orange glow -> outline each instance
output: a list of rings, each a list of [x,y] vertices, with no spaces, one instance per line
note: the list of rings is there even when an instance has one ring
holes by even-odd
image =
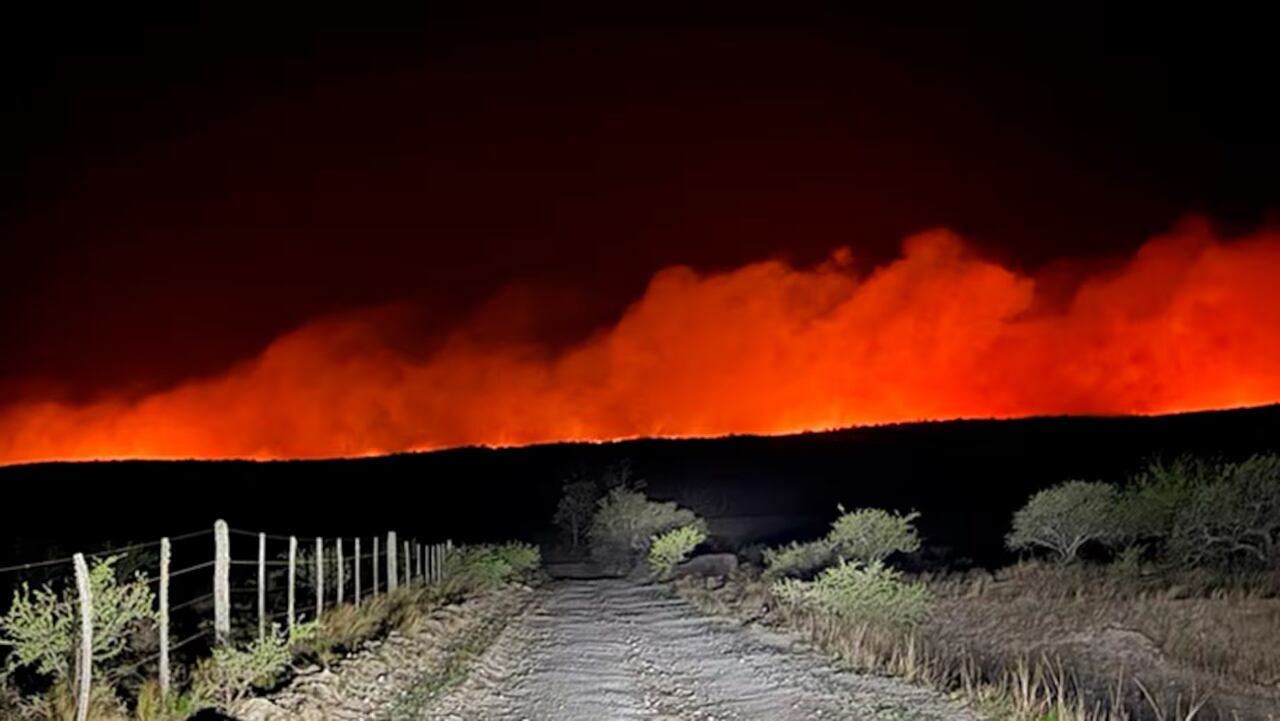
[[[771,260],[712,275],[677,266],[660,271],[617,323],[569,349],[483,343],[462,328],[428,356],[412,357],[380,340],[377,313],[319,320],[278,338],[257,357],[214,378],[196,380],[138,399],[103,400],[86,405],[34,401],[0,410],[0,463],[103,458],[288,458],[352,456],[468,445],[506,445],[651,436],[709,436],[742,433],[772,434],[911,420],[1067,414],[1150,414],[1280,402],[1280,233],[1267,232],[1228,242],[1216,238],[1201,224],[1150,241],[1121,267],[1083,279],[1070,298],[1054,307],[1036,301],[1037,279],[978,257],[953,233],[935,230],[906,239],[900,259],[867,272],[855,270],[852,254],[843,248],[818,267],[799,269]]]

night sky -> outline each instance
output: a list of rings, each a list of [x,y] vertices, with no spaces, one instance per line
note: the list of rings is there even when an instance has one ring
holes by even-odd
[[[707,273],[775,257],[805,267],[848,245],[864,267],[894,258],[905,235],[942,226],[959,233],[987,259],[1046,278],[1123,259],[1149,239],[1198,214],[1227,236],[1264,229],[1280,204],[1280,151],[1271,19],[1231,9],[1042,15],[1010,5],[905,18],[870,17],[834,10],[786,15],[736,11],[659,18],[585,13],[436,17],[410,12],[352,15],[350,8],[234,12],[218,7],[15,16],[3,24],[3,119],[0,124],[0,404],[50,397],[76,402],[162,390],[192,377],[215,375],[261,352],[273,339],[318,317],[389,306],[402,317],[391,347],[426,354],[457,326],[558,349],[612,324],[661,268],[685,264]]]

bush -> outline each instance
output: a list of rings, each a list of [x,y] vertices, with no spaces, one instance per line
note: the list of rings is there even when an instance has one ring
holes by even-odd
[[[841,505],[839,514],[827,535],[820,539],[805,543],[795,543],[764,551],[765,575],[772,577],[793,576],[807,576],[838,561],[853,561],[861,563],[882,562],[894,553],[912,553],[919,550],[921,543],[914,525],[920,514],[914,512],[904,515],[873,508],[858,509],[847,513]]]
[[[766,549],[763,553],[763,560],[766,566],[765,575],[771,577],[794,576],[807,576],[830,565],[834,560],[834,549],[826,537],[805,543],[793,543],[776,548]]]
[[[291,649],[293,645],[306,643],[317,631],[316,623],[296,625],[287,635],[277,625],[273,632],[243,648],[227,645],[216,648],[211,657],[202,660],[196,667],[192,676],[192,694],[201,701],[225,711],[254,690],[272,687],[281,681],[290,667],[293,655]]]
[[[831,615],[843,620],[880,626],[913,627],[921,623],[927,616],[930,598],[923,584],[903,581],[899,572],[876,560],[867,564],[841,562],[825,570],[812,581],[785,579],[775,582],[771,589],[774,596],[787,605],[812,612]]]
[[[649,555],[649,565],[660,578],[669,578],[679,563],[683,562],[696,547],[706,540],[707,534],[702,528],[695,525],[681,527],[653,537]]]
[[[837,558],[844,560],[865,563],[883,561],[894,553],[913,553],[919,550],[921,543],[913,524],[920,514],[915,512],[903,515],[874,508],[860,509],[845,513],[841,507],[841,514],[833,523],[827,538]]]
[[[1075,560],[1081,547],[1090,542],[1109,540],[1116,531],[1115,524],[1118,495],[1114,487],[1104,483],[1077,481],[1069,481],[1036,493],[1014,516],[1012,530],[1005,539],[1011,550],[1041,548],[1051,551],[1059,562],[1066,563]]]
[[[74,670],[80,634],[78,595],[73,586],[56,593],[49,584],[34,590],[24,583],[14,594],[10,609],[0,620],[0,645],[13,649],[6,662],[8,672],[20,667],[27,667],[57,680],[69,678]],[[119,557],[109,557],[95,563],[89,574],[93,619],[93,662],[98,670],[107,670],[107,663],[125,651],[130,633],[139,621],[155,619],[153,596],[147,583],[140,579],[123,583],[118,583],[113,566]]]
[[[512,542],[503,544],[485,544],[461,546],[454,549],[445,559],[446,574],[451,582],[470,590],[489,588],[508,582],[526,578],[541,566],[541,555],[538,547],[529,544]]]
[[[615,487],[598,502],[590,531],[591,553],[598,559],[622,568],[630,568],[636,560],[646,555],[653,537],[679,527],[694,526],[705,531],[705,524],[696,514],[671,502],[659,502],[648,499],[643,493],[624,487]]]

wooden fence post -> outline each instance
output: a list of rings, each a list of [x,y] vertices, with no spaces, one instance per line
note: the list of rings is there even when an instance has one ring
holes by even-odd
[[[315,548],[315,583],[316,613],[315,620],[319,620],[323,611],[324,593],[323,545],[322,537],[317,537]]]
[[[169,691],[171,679],[171,674],[169,652],[170,636],[169,601],[169,579],[171,563],[171,546],[170,539],[166,537],[161,539],[160,552],[160,560],[158,629],[159,643],[159,684],[162,698],[167,698]]]
[[[336,539],[336,581],[337,585],[336,594],[336,605],[342,605],[344,598],[344,560],[342,538]]]
[[[264,639],[266,635],[267,625],[266,596],[266,533],[259,533],[258,556],[258,599],[259,639]]]
[[[371,597],[376,597],[380,588],[379,575],[380,570],[379,559],[379,545],[380,541],[379,537],[375,536],[373,538],[372,567],[373,574],[372,578],[373,582]]]
[[[298,543],[296,536],[290,536],[289,543],[288,577],[287,612],[287,623],[291,634],[295,626],[296,608],[296,564]]]
[[[358,536],[354,540],[354,590],[355,604],[357,608],[361,605],[361,542]]]
[[[425,571],[424,548],[423,544],[419,543],[416,545],[417,555],[417,570],[419,582],[425,584]]]
[[[410,546],[410,541],[403,541],[404,565],[404,577],[405,585],[411,585],[412,581],[411,575],[412,569]]]
[[[78,686],[76,713],[77,721],[87,721],[90,702],[93,644],[93,610],[88,570],[84,555],[78,552],[73,558],[79,601],[79,609],[81,634],[77,676]]]
[[[397,589],[398,585],[398,581],[396,555],[397,548],[396,539],[396,534],[393,530],[387,533],[387,583],[388,591],[393,591]]]
[[[213,585],[214,589],[215,623],[215,640],[218,645],[227,643],[230,638],[230,588],[229,584],[230,562],[229,531],[226,521],[218,520],[215,524],[215,557]]]

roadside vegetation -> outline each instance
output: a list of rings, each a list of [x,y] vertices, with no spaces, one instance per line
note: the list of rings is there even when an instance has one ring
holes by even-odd
[[[669,578],[680,564],[708,537],[705,521],[692,511],[673,502],[655,500],[644,494],[645,482],[634,475],[629,463],[621,462],[595,472],[579,467],[567,473],[562,483],[562,494],[552,521],[560,528],[570,554],[580,550],[602,571],[625,576],[646,566],[658,578]]]
[[[182,721],[206,708],[225,711],[246,697],[280,687],[291,678],[296,667],[309,664],[328,665],[370,641],[394,631],[410,632],[436,609],[513,582],[533,580],[542,564],[538,549],[525,543],[459,546],[445,558],[446,577],[436,584],[408,586],[354,603],[330,607],[319,620],[297,624],[290,630],[276,626],[264,636],[219,646],[191,666],[174,668],[175,683],[167,698],[162,698],[153,661],[138,662],[154,645],[154,602],[149,585],[141,576],[118,577],[115,557],[100,560],[91,570],[94,623],[94,684],[89,721]],[[18,588],[8,612],[0,618],[0,648],[7,651],[0,679],[0,719],[19,721],[71,721],[76,718],[75,675],[79,620],[74,589],[46,586]]]
[[[995,719],[1086,721],[1280,718],[1280,456],[1269,455],[1234,461],[1186,457],[1153,463],[1121,484],[1072,480],[1034,494],[1011,518],[1005,542],[1023,559],[999,571],[905,573],[897,568],[922,546],[913,524],[919,516],[869,509],[841,512],[825,537],[766,550],[762,567],[745,566],[720,586],[687,579],[676,586],[685,597],[709,611],[797,631],[854,669],[901,676],[961,697],[981,713]]]

